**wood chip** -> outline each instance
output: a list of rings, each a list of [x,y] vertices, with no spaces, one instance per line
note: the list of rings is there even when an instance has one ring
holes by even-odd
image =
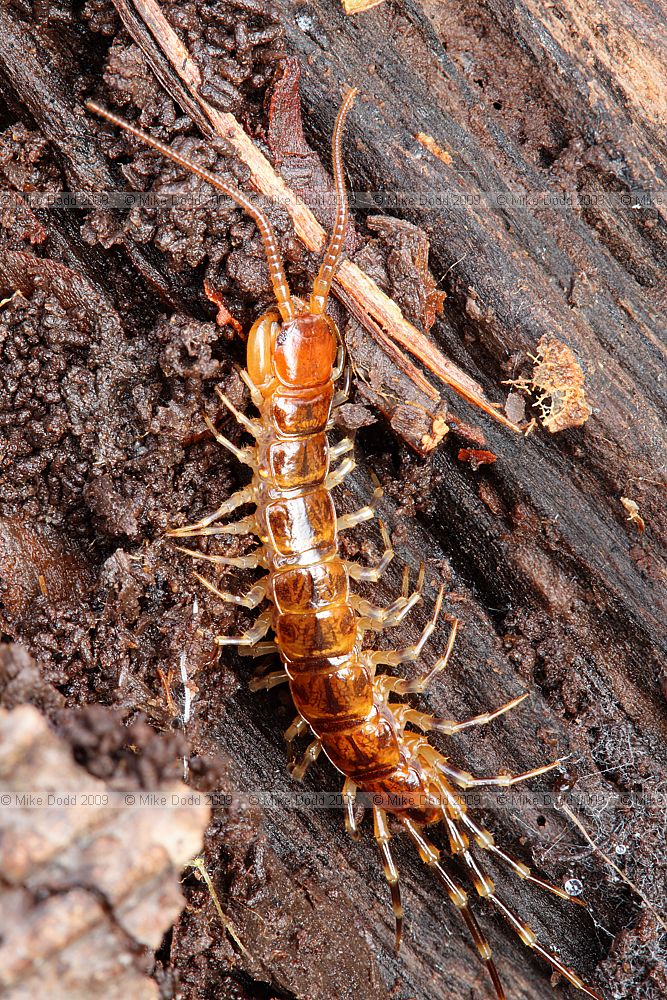
[[[636,502],[626,497],[621,497],[620,501],[628,514],[627,520],[633,522],[636,526],[640,534],[643,534],[645,529],[645,522],[639,513],[639,507]]]
[[[384,2],[384,0],[342,0],[343,9],[347,15],[356,14],[370,9]]]

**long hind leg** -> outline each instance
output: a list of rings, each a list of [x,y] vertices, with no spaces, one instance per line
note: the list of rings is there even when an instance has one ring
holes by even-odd
[[[490,947],[469,905],[467,893],[454,881],[439,861],[440,851],[425,838],[420,828],[409,819],[401,817],[400,820],[416,847],[423,862],[431,868],[445,888],[451,901],[461,914],[495,988],[497,1000],[506,1000],[506,995],[493,960]]]
[[[468,814],[463,803],[459,801],[451,789],[443,782],[436,779],[436,783],[439,789],[445,804],[446,815],[445,820],[466,828],[473,836],[476,844],[482,849],[496,857],[507,866],[520,878],[550,892],[558,897],[580,906],[587,907],[585,901],[568,893],[563,889],[534,875],[528,866],[518,861],[496,845],[493,835],[486,829],[478,825]]]
[[[443,817],[448,828],[452,853],[462,858],[478,894],[489,901],[501,914],[526,946],[535,951],[574,986],[595,1000],[602,1000],[598,993],[589,988],[579,977],[554,954],[539,944],[535,931],[525,922],[496,895],[493,881],[473,857],[467,847],[467,842],[456,825],[445,813]]]
[[[399,873],[394,862],[389,845],[391,837],[388,825],[386,812],[375,805],[373,809],[374,827],[374,834],[380,853],[386,880],[390,888],[392,903],[392,907],[395,919],[395,949],[398,954],[401,945],[403,926],[403,918],[404,914],[401,899],[399,880]]]

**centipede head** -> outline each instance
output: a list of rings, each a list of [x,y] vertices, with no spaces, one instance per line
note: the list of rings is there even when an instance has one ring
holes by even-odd
[[[344,122],[356,96],[356,89],[350,89],[346,94],[336,118],[332,139],[334,182],[336,193],[336,216],[330,239],[312,289],[310,300],[306,303],[291,294],[277,242],[270,222],[265,213],[237,188],[189,160],[163,143],[92,101],[85,102],[87,108],[138,138],[184,168],[228,195],[254,219],[262,237],[277,308],[268,311],[253,325],[248,342],[248,369],[251,379],[264,396],[276,382],[295,389],[325,384],[331,377],[340,339],[336,326],[324,313],[335,273],[340,260],[348,222],[348,208],[343,172],[341,145]]]
[[[296,315],[294,319],[282,323],[277,311],[269,311],[252,326],[248,339],[247,352],[247,367],[251,380],[263,395],[268,395],[276,384],[295,389],[303,389],[322,385],[330,380],[339,348],[340,336],[334,322],[329,316],[308,311]]]

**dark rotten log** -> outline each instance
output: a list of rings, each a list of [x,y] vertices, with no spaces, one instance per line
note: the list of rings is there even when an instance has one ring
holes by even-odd
[[[431,270],[449,296],[430,336],[495,399],[503,381],[529,372],[528,356],[544,334],[565,341],[583,363],[593,415],[581,429],[520,439],[456,402],[458,416],[478,423],[497,462],[475,470],[459,459],[453,432],[427,462],[375,424],[358,434],[359,469],[339,500],[344,511],[368,500],[371,468],[386,486],[382,514],[392,530],[400,556],[375,595],[384,604],[400,585],[401,563],[429,565],[427,602],[390,641],[412,642],[443,578],[451,590],[447,611],[465,622],[451,668],[426,701],[437,714],[465,718],[530,689],[530,701],[486,730],[445,742],[456,762],[478,773],[527,769],[558,755],[576,782],[567,800],[595,839],[662,914],[665,910],[664,804],[659,796],[667,773],[664,640],[665,520],[660,469],[664,460],[665,90],[660,85],[667,21],[658,3],[485,0],[391,4],[348,19],[336,0],[275,4],[270,15],[250,0],[185,8],[171,1],[160,5],[218,95],[262,143],[269,136],[262,106],[271,67],[285,52],[300,59],[306,140],[328,167],[328,141],[343,82],[361,88],[344,148],[363,254],[388,254],[363,215],[395,214],[423,229],[431,240]],[[23,589],[23,602],[2,601],[3,631],[28,646],[58,694],[41,705],[104,703],[148,716],[156,728],[168,728],[183,710],[182,664],[196,689],[187,734],[194,787],[228,791],[233,804],[219,806],[207,840],[207,858],[224,906],[251,959],[226,942],[208,895],[190,878],[190,906],[158,953],[155,972],[164,996],[481,999],[493,995],[454,911],[407,844],[396,844],[409,923],[401,955],[395,957],[388,895],[370,835],[351,845],[337,810],[258,801],[249,793],[293,794],[281,733],[293,716],[281,690],[253,696],[247,691],[248,661],[213,657],[210,635],[242,628],[244,618],[206,598],[162,536],[168,523],[212,509],[243,477],[203,432],[201,409],[214,413],[216,382],[240,404],[244,396],[233,366],[244,353],[231,328],[204,322],[201,291],[205,279],[232,315],[248,322],[267,302],[266,276],[254,230],[235,210],[187,205],[176,211],[35,211],[47,237],[28,251],[19,224],[3,232],[1,298],[22,291],[0,309],[1,517],[47,523],[57,548],[86,555],[85,573],[97,576],[88,600]],[[87,5],[84,14],[51,3],[48,24],[32,22],[30,5],[17,0],[0,11],[1,168],[9,188],[51,188],[62,169],[71,188],[154,190],[181,182],[170,167],[83,118],[78,103],[87,95],[101,98],[171,140],[180,134],[212,168],[235,169],[205,145],[183,114],[197,114],[163,66],[133,2],[116,4],[149,61],[145,62],[105,2]],[[654,1000],[667,994],[664,940],[658,920],[554,806],[555,781],[547,776],[527,790],[525,802],[502,793],[483,803],[480,816],[509,850],[556,881],[581,880],[590,916],[498,872],[504,896],[605,997]],[[540,1000],[551,995],[548,971],[478,905],[511,998]],[[282,226],[293,282],[305,284],[312,262]],[[368,525],[346,542],[350,555],[378,553],[377,531]],[[305,789],[337,791],[340,778],[320,763],[306,776]],[[637,502],[646,530],[628,520],[621,496]],[[121,390],[104,392],[116,363],[122,364]],[[67,271],[78,274],[75,296],[62,293]],[[429,648],[440,651],[448,634],[443,623]],[[362,381],[355,403],[373,397]],[[120,359],[109,348],[117,329]],[[165,98],[152,69],[177,103]]]

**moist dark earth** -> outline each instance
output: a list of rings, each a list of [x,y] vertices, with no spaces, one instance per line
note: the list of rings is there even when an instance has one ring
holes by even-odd
[[[428,618],[440,583],[447,584],[446,612],[425,655],[431,663],[447,643],[448,616],[463,623],[451,666],[423,703],[438,715],[465,719],[529,690],[525,704],[491,726],[441,742],[456,763],[480,774],[525,770],[559,757],[564,769],[531,783],[523,802],[499,792],[478,814],[507,850],[560,885],[577,879],[589,910],[569,906],[497,870],[503,897],[607,1000],[656,1000],[667,995],[665,956],[665,790],[667,786],[664,558],[665,109],[659,70],[667,28],[660,6],[635,2],[541,4],[495,0],[386,4],[349,19],[336,1],[163,3],[159,7],[203,74],[202,98],[236,118],[296,188],[306,180],[327,189],[331,128],[344,84],[361,88],[344,143],[348,182],[359,198],[348,248],[446,354],[501,403],[545,333],[569,344],[583,367],[592,415],[583,427],[521,438],[442,391],[452,429],[435,451],[419,455],[368,401],[378,395],[369,373],[389,364],[376,346],[357,361],[347,424],[357,426],[357,470],[335,496],[341,512],[368,502],[376,474],[385,490],[380,507],[398,554],[372,598],[386,605],[400,589],[403,567],[426,562],[426,600],[384,640],[390,646],[413,643]],[[247,443],[214,394],[217,385],[243,410],[252,410],[241,378],[245,331],[272,301],[261,241],[244,213],[156,154],[84,113],[83,100],[94,98],[243,188],[248,170],[202,133],[154,75],[141,2],[9,2],[0,9],[0,450],[0,704],[34,703],[71,744],[76,760],[102,779],[129,772],[142,788],[153,788],[186,757],[191,786],[231,797],[215,808],[203,849],[215,887],[246,953],[224,934],[205,884],[186,877],[187,907],[147,966],[164,998],[469,1000],[493,995],[471,945],[436,881],[402,840],[394,840],[407,910],[406,937],[396,957],[389,897],[366,818],[360,843],[347,839],[340,810],[282,805],[294,791],[282,735],[294,715],[284,688],[251,695],[246,684],[256,664],[214,647],[213,635],[240,632],[251,619],[205,592],[164,532],[212,510],[246,481],[242,468],[214,442],[201,416],[206,411],[238,444]],[[475,902],[511,998],[533,1000],[552,996],[548,971],[480,901]],[[271,212],[295,293],[307,291],[318,261],[296,240],[284,209]],[[46,202],[35,193],[155,192],[178,196],[172,204]],[[297,120],[276,120],[276,95],[299,70],[306,150],[289,151]],[[346,555],[372,562],[383,550],[376,521],[345,535]],[[405,223],[430,244],[430,285],[394,235]],[[307,774],[302,791],[338,791],[341,777],[320,761]],[[591,846],[558,806],[560,794],[643,899]],[[472,442],[495,453],[496,462],[474,468],[457,453]],[[253,574],[229,570],[219,576],[222,587],[241,592]],[[436,322],[424,303],[436,289],[447,294]],[[355,345],[360,332],[337,303],[336,317]],[[184,726],[183,664],[194,704]],[[251,540],[227,538],[227,554],[248,552]],[[629,519],[622,497],[636,502],[643,525]],[[445,207],[418,193],[454,192]],[[430,153],[416,135],[430,136],[444,155]],[[384,195],[408,194],[390,211]]]

